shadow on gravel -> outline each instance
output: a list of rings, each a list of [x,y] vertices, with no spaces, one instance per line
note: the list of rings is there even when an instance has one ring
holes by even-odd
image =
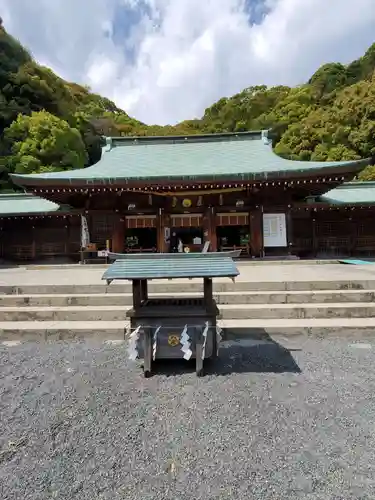
[[[207,364],[206,374],[227,375],[233,373],[301,373],[301,370],[292,355],[290,350],[285,348],[276,342],[271,340],[269,341],[255,341],[251,344],[233,342],[227,346],[224,345],[220,350],[219,358]]]
[[[204,366],[204,371],[205,375],[228,375],[234,373],[301,373],[301,370],[292,355],[293,350],[289,350],[274,340],[268,335],[264,333],[260,339],[258,334],[255,338],[247,338],[228,340],[224,341],[221,345],[218,358],[214,360],[206,360]],[[154,362],[152,369],[154,375],[158,375],[173,376],[186,373],[190,373],[195,371],[195,359],[188,362],[180,360],[164,360]]]

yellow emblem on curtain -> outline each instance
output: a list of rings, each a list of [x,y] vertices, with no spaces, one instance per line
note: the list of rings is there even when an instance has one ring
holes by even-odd
[[[173,346],[177,346],[179,344],[179,340],[180,340],[178,335],[172,334],[168,336],[168,344],[173,347]]]

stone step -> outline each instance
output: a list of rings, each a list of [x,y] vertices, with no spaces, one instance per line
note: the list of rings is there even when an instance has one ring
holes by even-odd
[[[291,319],[314,318],[366,318],[375,317],[375,303],[349,303],[305,304],[234,304],[220,305],[220,312],[223,319],[233,320],[242,319]],[[120,321],[126,319],[127,306],[88,306],[84,307],[78,306],[44,307],[0,307],[0,321]]]
[[[274,304],[343,303],[375,302],[375,290],[318,290],[314,291],[290,291],[286,292],[270,291],[220,292],[215,292],[214,296],[217,303],[225,305],[236,304]],[[132,306],[132,294],[128,293],[57,294],[51,294],[11,295],[0,295],[0,307],[41,307],[50,306],[54,307],[69,306]],[[175,293],[172,297],[200,296],[196,291],[191,293]],[[172,296],[171,294],[155,293],[152,297],[165,297]]]
[[[357,302],[353,303],[329,303],[283,304],[258,304],[236,305],[220,305],[220,310],[222,319],[226,320],[238,320],[242,319],[246,320],[273,319],[317,319],[340,318],[370,318],[375,317],[375,303],[370,302],[366,303]]]
[[[280,337],[284,338],[309,335],[326,336],[342,336],[355,337],[373,336],[375,327],[375,318],[329,318],[327,319],[292,319],[276,320],[272,319],[264,320],[230,320],[220,322],[223,329],[223,337],[227,339]],[[39,321],[32,322],[17,321],[13,322],[0,322],[0,342],[29,341],[45,341],[68,340],[89,338],[103,340],[121,341],[125,338],[126,323],[122,321],[65,321],[57,322]]]
[[[225,292],[264,291],[305,291],[328,290],[375,290],[375,280],[345,280],[289,281],[243,281],[239,280],[234,283],[229,280],[222,281],[218,280],[214,282],[214,292]],[[107,286],[104,282],[100,284],[68,284],[63,285],[39,284],[14,286],[0,285],[0,294],[5,295],[60,294],[100,294],[109,293],[113,294],[124,293],[131,293],[131,282],[121,283],[116,282]],[[173,294],[181,292],[181,288],[187,293],[202,291],[202,280],[182,280],[158,281],[157,280],[149,282],[149,289],[150,293],[158,293]]]
[[[274,319],[252,320],[221,320],[220,325],[224,333],[222,338],[229,339],[234,339],[250,337],[253,338],[264,338],[268,336],[275,337],[284,337],[284,338],[302,335],[330,336],[367,337],[373,337],[375,329],[375,318],[323,318],[319,319],[307,318],[302,319]]]
[[[301,260],[297,257],[289,256],[284,258],[282,257],[277,258],[271,257],[259,259],[244,260],[240,259],[235,261],[242,267],[249,266],[262,266],[298,265],[305,266],[322,265],[339,264],[339,260],[334,258]],[[17,269],[40,270],[57,270],[61,269],[66,270],[66,269],[81,270],[83,265],[79,264],[69,264],[65,263],[61,264],[54,264],[41,263],[37,264],[31,264],[19,265]],[[109,264],[95,263],[97,264],[85,264],[83,269],[103,270],[103,271],[109,267]]]

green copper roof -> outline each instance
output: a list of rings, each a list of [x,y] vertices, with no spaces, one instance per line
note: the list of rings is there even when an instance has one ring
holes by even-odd
[[[320,201],[336,205],[339,204],[375,204],[375,182],[354,182],[352,183],[347,183],[342,185],[320,197]]]
[[[232,134],[221,134],[180,137],[159,137],[117,138],[107,139],[107,147],[103,148],[102,159],[93,166],[78,170],[26,175],[12,175],[13,181],[19,185],[62,184],[112,184],[116,182],[127,183],[137,181],[159,182],[164,181],[205,181],[234,180],[247,181],[295,175],[313,175],[320,171],[340,167],[342,171],[356,172],[362,170],[370,161],[364,160],[354,162],[306,162],[283,159],[274,153],[266,131]]]
[[[168,279],[173,278],[234,277],[238,276],[239,272],[232,258],[218,254],[213,257],[207,258],[205,254],[185,254],[184,258],[177,255],[173,257],[159,258],[155,259],[152,255],[145,257],[143,255],[135,256],[129,259],[116,260],[104,273],[102,279],[109,281],[117,279],[124,279],[128,280],[137,279]]]
[[[6,194],[0,195],[0,216],[8,216],[27,215],[51,213],[61,211],[60,206],[52,202],[29,194],[20,193],[18,194]]]

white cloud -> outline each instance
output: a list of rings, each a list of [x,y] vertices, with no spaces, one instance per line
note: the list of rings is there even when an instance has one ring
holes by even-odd
[[[50,66],[65,78],[91,85],[94,90],[112,99],[133,116],[148,123],[171,123],[202,115],[205,108],[224,95],[230,95],[253,84],[298,84],[307,80],[320,64],[331,61],[347,62],[359,56],[374,42],[375,12],[375,0],[265,0],[270,11],[261,24],[249,25],[249,15],[244,8],[246,0],[0,0],[0,12],[6,28],[32,51],[36,59]]]

